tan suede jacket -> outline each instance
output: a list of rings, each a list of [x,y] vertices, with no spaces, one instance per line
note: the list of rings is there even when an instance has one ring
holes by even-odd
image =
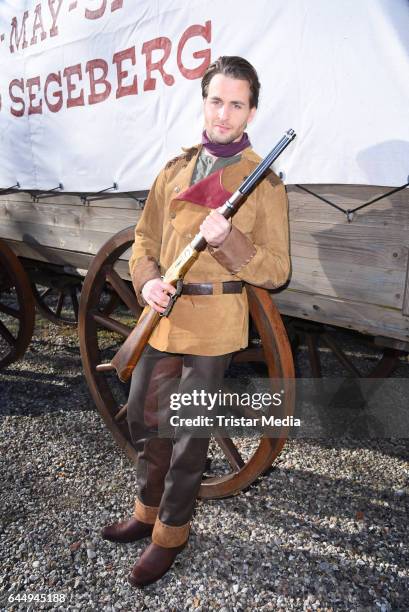
[[[225,281],[240,280],[269,289],[277,288],[286,282],[290,271],[288,219],[288,205],[285,187],[274,173],[270,173],[246,199],[232,219],[232,230],[221,246],[217,248],[207,247],[185,276],[184,283],[212,282],[215,286],[214,295],[191,296],[183,295],[179,297],[169,317],[161,319],[149,342],[155,349],[176,353],[203,355],[218,355],[236,351],[248,345],[248,306],[245,290],[240,294],[221,294],[221,283]],[[135,238],[129,263],[133,284],[140,303],[142,286],[149,280],[162,275],[197,232],[202,221],[210,212],[210,208],[179,198],[190,184],[197,157],[201,149],[200,145],[188,149],[184,149],[185,153],[169,162],[155,180],[135,232]],[[250,147],[242,151],[240,161],[221,170],[221,187],[233,193],[261,160]]]

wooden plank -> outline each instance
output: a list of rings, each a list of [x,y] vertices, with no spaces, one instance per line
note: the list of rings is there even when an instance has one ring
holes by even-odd
[[[26,223],[12,223],[3,223],[0,228],[0,237],[17,241],[23,241],[29,243],[33,248],[43,246],[52,247],[57,249],[70,250],[91,254],[96,254],[99,249],[116,231],[112,231],[112,228],[106,227],[109,232],[82,230],[79,228],[75,229],[55,226],[55,227]],[[125,228],[119,226],[118,231]]]
[[[362,265],[357,257],[357,263],[350,262],[346,265],[341,261],[322,258],[312,259],[292,254],[292,260],[293,270],[291,282],[291,288],[296,290],[305,291],[307,287],[314,293],[349,299],[356,299],[360,301],[394,307],[401,308],[403,303],[404,273],[402,269],[385,269]],[[108,224],[109,233],[76,227],[72,228],[25,223],[16,223],[12,221],[8,223],[3,222],[0,228],[0,236],[30,244],[33,251],[37,248],[41,253],[41,247],[45,246],[67,251],[71,250],[83,253],[95,254],[111,235],[123,228],[119,225]]]
[[[46,226],[105,231],[108,227],[112,234],[124,228],[136,224],[142,214],[141,210],[120,209],[95,207],[59,206],[49,203],[41,203],[26,202],[7,204],[0,207],[0,227],[3,223],[38,224]]]
[[[346,216],[326,203],[319,200],[315,197],[302,191],[295,186],[288,186],[287,191],[290,205],[289,209],[291,225],[294,221],[309,221],[314,224],[324,222],[335,225],[345,224],[351,226],[360,225],[384,227],[391,226],[398,228],[409,229],[409,188],[381,200],[355,213],[352,223],[348,223]],[[340,185],[307,185],[309,189],[329,199],[344,209],[352,209],[375,197],[390,190],[390,188],[384,188],[368,186]]]
[[[134,198],[146,198],[148,191],[135,191],[132,198],[126,194],[116,194],[107,196],[93,200],[96,196],[90,194],[91,201],[86,206],[92,207],[96,206],[104,208],[112,208],[136,210],[140,208],[140,204]],[[84,203],[80,200],[80,194],[66,194],[51,193],[47,194],[40,194],[41,197],[40,202],[53,204],[57,206],[65,206],[63,205],[85,207]],[[5,203],[27,203],[32,202],[31,194],[27,192],[17,192],[13,193],[0,195],[0,204]]]
[[[409,352],[409,342],[405,342],[392,338],[388,338],[384,336],[374,336],[374,344],[378,346],[396,349],[397,350]]]
[[[307,222],[296,222],[291,226],[291,255],[321,261],[334,261],[348,265],[357,261],[366,266],[387,270],[391,269],[405,271],[407,258],[407,243],[409,247],[409,233],[399,229],[394,233],[384,228],[356,226],[352,227],[320,225]]]
[[[34,260],[38,262],[51,263],[55,265],[87,271],[95,255],[93,255],[38,245],[34,246],[23,242],[6,240],[5,242],[10,246],[17,256],[23,258],[23,264],[25,259],[30,260]],[[131,249],[128,249],[123,255],[120,260],[116,262],[114,268],[124,280],[131,280],[128,267],[128,263]]]
[[[399,310],[380,306],[367,304],[354,300],[344,300],[323,296],[319,296],[312,293],[295,291],[288,289],[273,294],[273,299],[282,314],[293,316],[350,329],[372,335],[389,337],[408,342],[409,336],[409,320],[403,316]]]
[[[342,262],[330,261],[307,260],[301,257],[292,256],[292,274],[290,284],[291,289],[304,292],[308,290],[310,293],[346,299],[353,299],[363,302],[401,309],[403,303],[404,275],[402,271],[376,269],[368,266],[362,266],[359,262],[345,266]]]
[[[402,310],[402,314],[407,317],[409,317],[409,255],[408,257],[405,282],[404,294]]]
[[[94,256],[89,254],[79,253],[79,252],[53,248],[42,245],[32,245],[23,241],[4,240],[12,249],[16,255],[23,258],[45,263],[51,263],[57,265],[72,267],[75,269],[88,270],[90,264]]]

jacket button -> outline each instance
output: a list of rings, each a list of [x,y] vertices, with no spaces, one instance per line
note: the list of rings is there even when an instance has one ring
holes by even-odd
[[[176,186],[174,190],[177,194],[178,193],[180,192],[180,187],[178,186]]]
[[[170,214],[170,218],[173,219],[176,217],[176,213],[175,212],[171,212]]]

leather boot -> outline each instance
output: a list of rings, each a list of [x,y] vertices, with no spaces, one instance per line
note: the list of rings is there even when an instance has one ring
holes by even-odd
[[[148,546],[135,564],[128,576],[128,580],[133,586],[141,588],[158,580],[169,570],[178,554],[182,551],[186,544],[186,542],[179,546],[171,548],[166,548],[153,543]]]
[[[101,532],[102,539],[103,538],[110,541],[121,543],[128,543],[137,541],[152,535],[153,524],[144,523],[133,517],[126,521],[115,523],[104,527]]]

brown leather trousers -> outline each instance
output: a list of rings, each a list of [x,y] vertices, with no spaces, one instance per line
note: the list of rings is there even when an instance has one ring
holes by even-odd
[[[216,393],[222,386],[225,371],[231,359],[231,354],[216,356],[177,355],[156,350],[148,345],[133,373],[128,403],[128,423],[133,443],[138,452],[137,473],[138,497],[141,506],[153,511],[157,509],[158,521],[166,526],[180,527],[189,524],[200,485],[205,465],[209,442],[209,437],[194,437],[191,432],[179,433],[166,438],[158,436],[158,423],[162,418],[168,421],[170,410],[170,393],[189,393],[202,389],[210,393]],[[194,408],[196,414],[209,415],[207,406],[199,406]]]

